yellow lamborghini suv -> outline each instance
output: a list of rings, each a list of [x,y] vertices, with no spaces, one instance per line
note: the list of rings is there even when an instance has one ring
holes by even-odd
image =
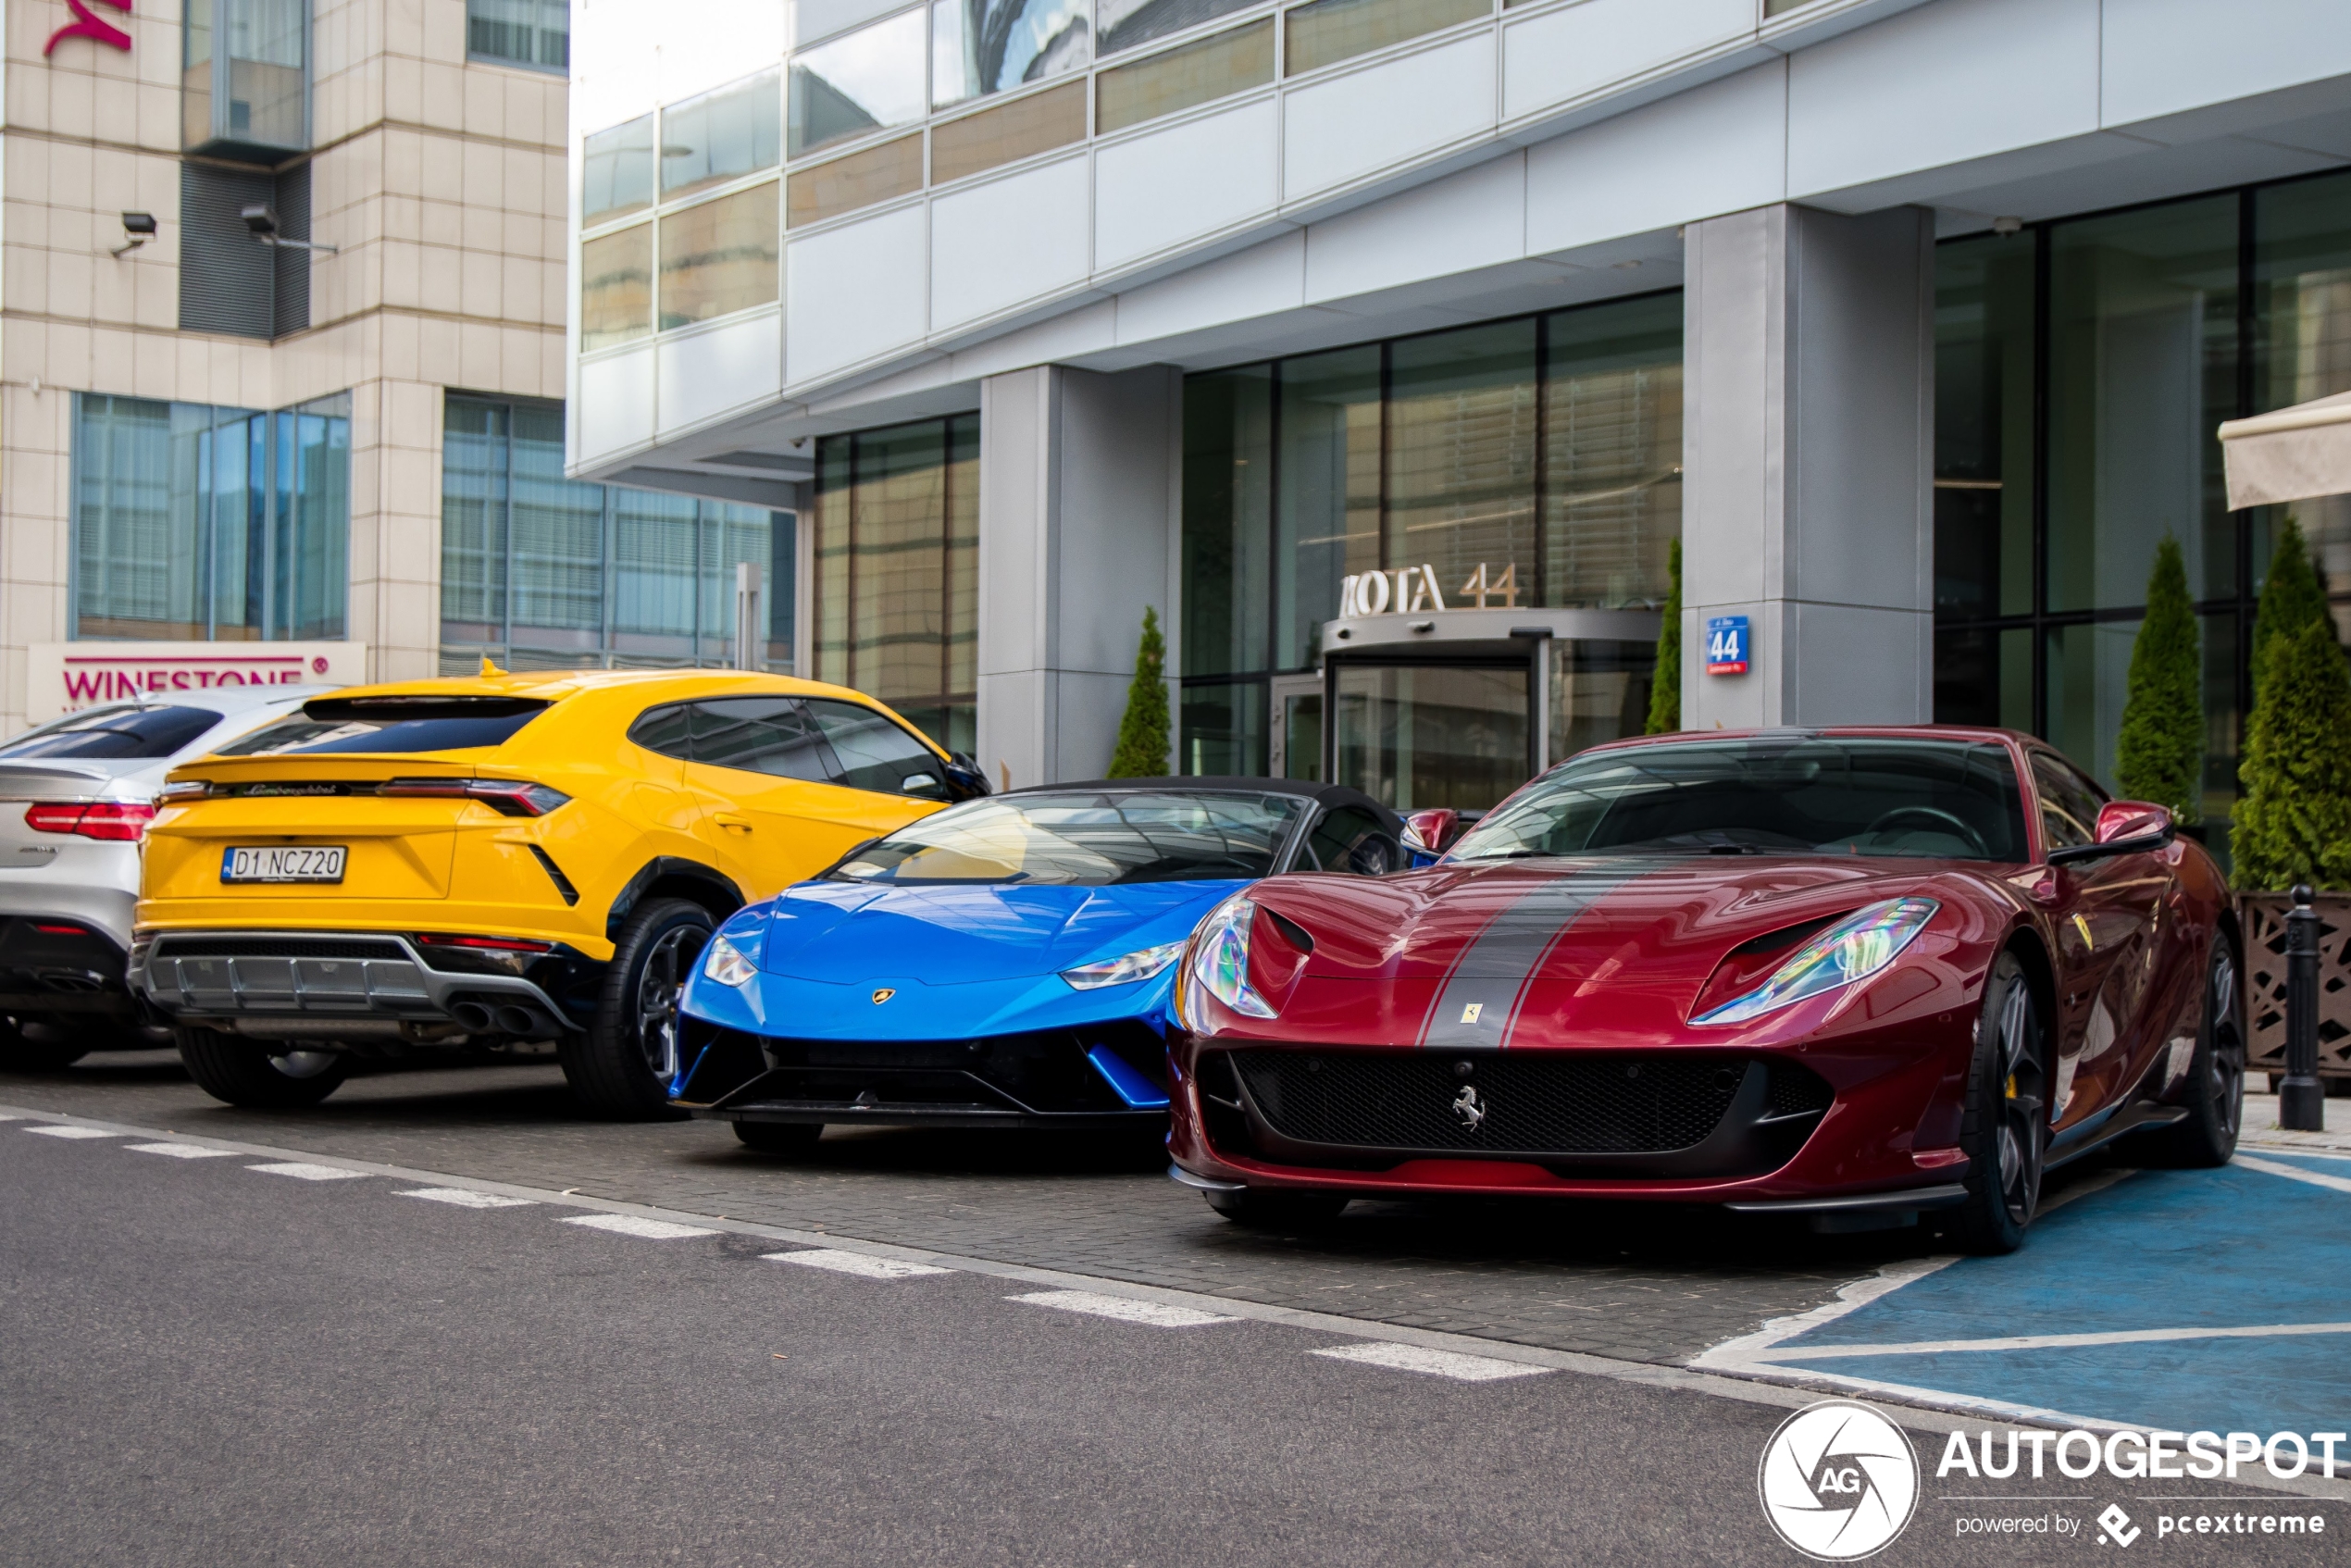
[[[665,1115],[676,992],[715,925],[740,905],[822,870],[853,847],[956,800],[988,792],[985,776],[857,691],[788,678],[740,672],[572,671],[508,675],[486,668],[481,677],[346,689],[172,772],[148,834],[130,968],[132,986],[171,1020],[188,1070],[215,1098],[247,1106],[315,1104],[341,1082],[354,1055],[554,1041],[574,1091],[601,1114],[638,1119]]]

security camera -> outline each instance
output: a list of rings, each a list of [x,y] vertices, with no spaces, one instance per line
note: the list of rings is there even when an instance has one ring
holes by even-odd
[[[112,249],[110,255],[118,258],[131,250],[141,247],[157,233],[157,221],[152,214],[142,212],[125,212],[120,215],[126,237],[125,243]]]

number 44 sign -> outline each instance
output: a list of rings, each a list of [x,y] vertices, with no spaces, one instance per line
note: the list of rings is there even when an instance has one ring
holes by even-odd
[[[1746,616],[1710,617],[1707,622],[1705,670],[1710,675],[1738,675],[1748,673],[1749,666],[1749,623]]]

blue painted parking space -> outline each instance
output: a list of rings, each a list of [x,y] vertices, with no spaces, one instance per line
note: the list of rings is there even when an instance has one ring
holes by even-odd
[[[1709,1363],[1826,1377],[1856,1386],[1982,1403],[2009,1410],[2183,1430],[2351,1430],[2351,1160],[2252,1148],[2221,1171],[2136,1171],[2044,1213],[2017,1254],[1923,1265],[1883,1293],[1780,1325],[1702,1358]]]

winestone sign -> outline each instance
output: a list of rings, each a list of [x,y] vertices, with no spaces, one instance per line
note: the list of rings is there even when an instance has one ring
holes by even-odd
[[[310,683],[335,685],[357,684],[366,678],[366,644],[342,641],[216,643],[176,641],[135,642],[85,641],[33,645],[28,652],[27,716],[36,722],[101,703],[138,700],[170,702],[211,688]]]

